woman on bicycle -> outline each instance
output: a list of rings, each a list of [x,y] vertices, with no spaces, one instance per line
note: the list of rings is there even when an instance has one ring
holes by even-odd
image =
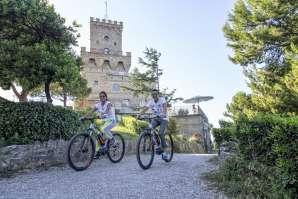
[[[97,116],[105,122],[103,123],[105,124],[101,125],[101,128],[107,138],[111,140],[113,144],[113,134],[111,133],[111,129],[116,126],[116,119],[115,114],[112,103],[111,102],[107,100],[107,95],[105,91],[101,91],[99,94],[100,101],[97,103],[95,105],[93,109],[90,113],[86,114],[86,117],[90,116],[92,113],[96,112]]]

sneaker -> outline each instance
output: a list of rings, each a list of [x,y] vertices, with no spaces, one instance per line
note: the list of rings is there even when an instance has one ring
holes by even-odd
[[[156,151],[156,154],[160,155],[161,153],[162,155],[163,151],[161,147],[157,147],[155,151]]]
[[[99,158],[101,154],[101,150],[98,150],[95,155],[94,158],[95,159],[99,159]]]
[[[168,154],[165,152],[164,152],[160,155],[162,155],[162,159],[166,161],[167,159],[168,161]]]

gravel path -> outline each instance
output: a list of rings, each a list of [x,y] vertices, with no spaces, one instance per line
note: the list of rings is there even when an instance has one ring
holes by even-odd
[[[94,161],[90,167],[86,170],[81,172],[77,172],[68,167],[54,167],[42,172],[33,172],[16,176],[12,178],[4,178],[0,179],[0,199],[18,199],[22,198],[35,199],[62,199],[66,198],[71,199],[112,198],[121,198],[125,199],[134,198],[169,198],[186,199],[190,198],[211,199],[216,199],[226,198],[220,194],[208,189],[206,181],[200,178],[201,174],[214,168],[213,164],[207,161],[214,155],[192,154],[174,154],[173,162],[167,163],[161,160],[160,156],[156,156],[152,166],[149,170],[143,170],[138,166],[135,155],[126,156],[119,164],[113,164],[106,158]]]

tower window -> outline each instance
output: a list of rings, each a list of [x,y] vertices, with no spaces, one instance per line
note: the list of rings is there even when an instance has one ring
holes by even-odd
[[[112,86],[112,92],[120,92],[120,85],[116,83],[115,82]]]
[[[89,64],[91,65],[95,65],[96,67],[96,63],[94,58],[89,58]]]
[[[109,60],[104,60],[103,66],[102,64],[103,69],[107,70],[111,70],[111,66]]]
[[[130,105],[130,100],[128,99],[124,99],[122,102],[122,106],[127,107]]]
[[[98,81],[96,79],[93,83],[93,86],[98,86]]]
[[[107,36],[104,36],[104,40],[107,41],[109,40],[109,36],[105,35]]]
[[[114,42],[114,46],[118,45],[116,44],[118,43]]]

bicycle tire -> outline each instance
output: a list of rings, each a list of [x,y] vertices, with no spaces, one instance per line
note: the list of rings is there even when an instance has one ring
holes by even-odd
[[[139,137],[137,143],[137,147],[136,151],[137,161],[140,167],[145,170],[150,168],[153,162],[155,153],[154,146],[152,142],[152,138],[150,133],[146,132],[143,132]],[[141,147],[146,151],[146,149],[151,149],[150,159],[148,163],[149,164],[144,164],[141,159],[140,154],[141,150],[140,152]],[[146,142],[146,139],[149,139],[149,148],[146,148],[146,144],[145,146],[143,145],[141,146],[143,138]]]
[[[167,135],[168,137],[169,135],[169,142],[171,143],[167,143],[170,145],[170,157],[166,159],[162,159],[166,162],[170,162],[172,160],[173,156],[173,149],[174,151],[173,144],[173,139],[171,135],[169,134],[165,134],[165,140]]]
[[[122,135],[118,133],[113,133],[113,135],[116,141],[116,137],[119,137],[120,139],[120,141],[122,145],[122,147],[120,146],[122,149],[120,157],[117,159],[113,159],[111,152],[112,154],[112,151],[111,151],[113,146],[110,145],[110,140],[108,140],[108,146],[107,155],[109,159],[112,163],[116,163],[120,162],[123,158],[125,153],[125,144],[124,139]]]
[[[81,171],[87,169],[91,164],[93,160],[95,152],[95,145],[94,141],[88,133],[79,133],[81,134],[74,135],[69,142],[67,152],[67,160],[70,167],[77,171]],[[91,143],[91,154],[85,165],[81,166],[78,166],[72,158],[71,155],[71,150],[75,143],[75,142],[79,137],[83,137],[84,138],[83,143],[84,141],[83,145],[87,144],[85,143],[86,141],[89,148]],[[82,146],[81,149],[79,150],[82,150]]]

